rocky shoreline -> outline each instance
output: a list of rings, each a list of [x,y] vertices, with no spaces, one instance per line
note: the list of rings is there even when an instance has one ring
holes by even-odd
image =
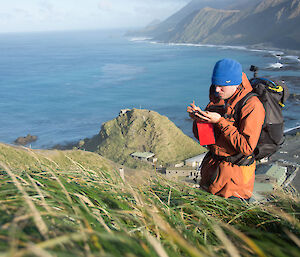
[[[38,137],[30,134],[26,134],[28,135],[24,137],[19,137],[13,142],[18,145],[22,145],[24,146],[36,141],[37,141]]]

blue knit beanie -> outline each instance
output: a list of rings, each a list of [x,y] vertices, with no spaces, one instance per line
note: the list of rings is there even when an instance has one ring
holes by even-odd
[[[227,86],[236,85],[240,85],[242,82],[242,68],[241,64],[234,60],[230,59],[223,59],[219,61],[215,64],[215,65],[212,76],[212,84],[214,85]]]

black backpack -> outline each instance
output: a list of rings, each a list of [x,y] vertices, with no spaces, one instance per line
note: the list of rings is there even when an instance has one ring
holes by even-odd
[[[238,121],[240,120],[241,112],[242,107],[246,104],[247,100],[253,96],[257,96],[262,103],[265,109],[265,118],[261,134],[256,148],[254,152],[254,157],[256,160],[260,160],[266,157],[269,157],[278,150],[284,141],[284,121],[282,113],[282,109],[286,100],[289,96],[289,92],[287,87],[283,81],[274,81],[264,78],[259,78],[255,77],[256,73],[250,81],[254,91],[248,93],[245,97],[240,100],[235,107],[235,120]]]

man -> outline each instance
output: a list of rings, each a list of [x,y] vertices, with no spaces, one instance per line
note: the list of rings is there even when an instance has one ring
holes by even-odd
[[[255,96],[251,97],[242,108],[238,118],[234,114],[235,110],[235,106],[248,92],[252,91],[252,87],[246,75],[242,71],[241,64],[231,59],[224,59],[216,62],[212,76],[212,85],[210,89],[210,102],[207,106],[205,111],[203,111],[193,103],[187,109],[194,121],[193,129],[195,137],[198,138],[196,122],[201,121],[213,124],[216,143],[208,146],[209,152],[205,157],[201,165],[201,177],[200,186],[207,191],[226,198],[234,198],[249,199],[252,195],[255,176],[255,168],[256,164],[252,154],[257,144],[264,121],[265,111],[263,106],[259,99]]]

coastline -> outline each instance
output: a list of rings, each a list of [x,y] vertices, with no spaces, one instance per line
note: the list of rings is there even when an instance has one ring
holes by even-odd
[[[267,67],[260,67],[260,70],[265,71],[273,71],[277,72],[284,71],[300,71],[300,50],[284,49],[262,46],[264,45],[251,45],[247,46],[239,45],[226,45],[204,44],[190,43],[168,42],[164,42],[154,41],[150,38],[142,37],[135,37],[133,38],[128,38],[129,41],[136,42],[146,42],[152,44],[160,44],[172,46],[202,47],[215,48],[223,50],[229,49],[233,50],[253,52],[264,53],[268,57],[272,56],[277,59],[277,62],[271,64]],[[273,78],[276,79],[281,79],[297,87],[296,82],[300,81],[300,76],[291,76],[279,75]],[[300,88],[300,82],[299,86]],[[300,89],[299,92],[300,95]]]
[[[256,52],[263,52],[272,54],[276,54],[294,57],[297,57],[300,64],[300,50],[286,49],[277,48],[273,47],[269,47],[262,45],[230,45],[208,44],[192,43],[174,42],[165,42],[155,41],[148,37],[133,37],[129,38],[128,36],[128,40],[134,42],[147,42],[153,44],[162,44],[178,46],[182,46],[201,47],[218,48],[223,49],[227,49],[242,50]]]

